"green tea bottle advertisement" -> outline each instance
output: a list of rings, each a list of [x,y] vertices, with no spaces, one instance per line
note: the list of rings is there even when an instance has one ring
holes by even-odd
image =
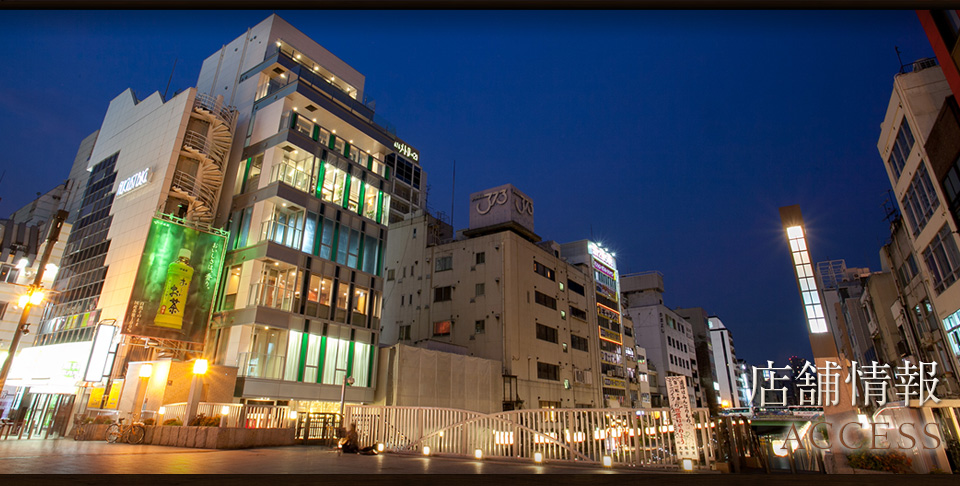
[[[182,329],[184,310],[190,284],[194,271],[189,265],[191,253],[188,249],[181,249],[177,260],[169,265],[162,299],[158,313],[154,321],[155,326],[178,329]]]
[[[222,268],[225,240],[224,232],[211,228],[203,230],[164,218],[154,218],[148,234],[122,328],[124,334],[191,342],[202,342],[209,322]]]

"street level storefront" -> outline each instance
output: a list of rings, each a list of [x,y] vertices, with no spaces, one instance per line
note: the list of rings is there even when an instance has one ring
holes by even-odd
[[[13,362],[7,383],[7,391],[13,390],[14,395],[9,411],[5,411],[5,417],[23,425],[18,431],[19,437],[48,437],[52,435],[63,435],[69,422],[78,387],[90,356],[92,341],[26,348],[20,351]]]

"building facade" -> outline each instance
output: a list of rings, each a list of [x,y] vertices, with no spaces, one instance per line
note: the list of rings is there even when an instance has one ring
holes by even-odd
[[[419,165],[419,153],[397,137],[394,129],[375,114],[364,94],[364,76],[274,14],[203,61],[197,89],[225,96],[238,110],[237,128],[228,162],[227,190],[216,217],[230,228],[223,282],[209,346],[217,364],[239,367],[237,391],[241,400],[262,403],[288,403],[298,410],[335,411],[344,379],[354,379],[345,392],[348,402],[373,402],[383,283],[382,268],[389,224],[422,205],[426,178]]]
[[[470,227],[454,239],[451,226],[424,214],[390,225],[390,238],[404,243],[388,246],[385,261],[383,344],[397,343],[478,357],[502,363],[502,402],[504,410],[527,408],[602,408],[599,346],[592,279],[581,268],[562,259],[559,244],[543,241],[534,233],[532,200],[510,184],[475,193],[470,198]]]
[[[738,390],[737,362],[732,334],[719,318],[715,316],[710,316],[708,322],[713,354],[713,359],[716,381],[719,386],[718,390],[721,408],[731,407],[737,408],[741,407]]]
[[[658,271],[624,275],[620,278],[621,292],[627,305],[624,314],[629,316],[633,322],[636,341],[645,348],[647,361],[657,369],[657,389],[666,390],[665,378],[669,376],[683,376],[687,378],[689,399],[693,407],[703,407],[707,404],[701,388],[692,326],[676,312],[663,305],[663,276]],[[663,407],[669,404],[661,403]]]
[[[930,313],[941,324],[937,330],[929,330],[929,353],[945,366],[950,362],[955,370],[960,352],[960,285],[955,284],[960,275],[960,252],[958,248],[957,219],[953,209],[957,204],[955,188],[960,188],[949,175],[958,151],[952,151],[951,157],[944,158],[948,145],[957,145],[944,139],[944,102],[951,94],[950,86],[940,67],[931,60],[922,60],[913,64],[913,71],[900,73],[894,77],[893,90],[877,145],[903,218],[907,241],[896,240],[906,265],[897,269],[913,272],[921,277],[929,299],[919,301],[921,321],[915,323],[910,309],[903,308],[896,313],[919,329],[928,329],[924,317]]]

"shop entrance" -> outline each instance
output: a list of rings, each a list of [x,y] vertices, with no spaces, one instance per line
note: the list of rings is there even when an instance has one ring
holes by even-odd
[[[10,418],[13,419],[15,432],[20,439],[57,438],[65,436],[76,396],[67,394],[41,394],[25,393],[20,401],[20,406],[10,412]]]

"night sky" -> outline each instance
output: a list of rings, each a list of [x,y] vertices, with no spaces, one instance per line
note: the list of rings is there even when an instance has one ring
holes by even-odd
[[[758,365],[769,359],[782,367],[790,355],[811,356],[800,301],[777,208],[798,203],[804,213],[813,260],[846,259],[848,266],[880,269],[878,250],[889,235],[882,206],[890,186],[875,145],[899,64],[894,47],[900,48],[904,62],[934,56],[914,11],[880,12],[281,12],[277,13],[366,76],[366,95],[377,100],[377,112],[395,125],[399,136],[418,150],[430,184],[429,207],[450,214],[454,160],[456,164],[455,227],[466,228],[468,194],[508,182],[529,195],[536,204],[536,232],[545,239],[563,242],[593,237],[617,253],[621,273],[657,270],[665,274],[665,304],[673,308],[700,306],[719,316],[733,332],[738,356]],[[65,179],[81,139],[98,128],[110,100],[130,86],[141,99],[166,87],[175,61],[170,93],[195,85],[202,60],[272,12],[5,12],[0,19],[3,68],[0,72],[0,173],[0,215],[5,216]]]

